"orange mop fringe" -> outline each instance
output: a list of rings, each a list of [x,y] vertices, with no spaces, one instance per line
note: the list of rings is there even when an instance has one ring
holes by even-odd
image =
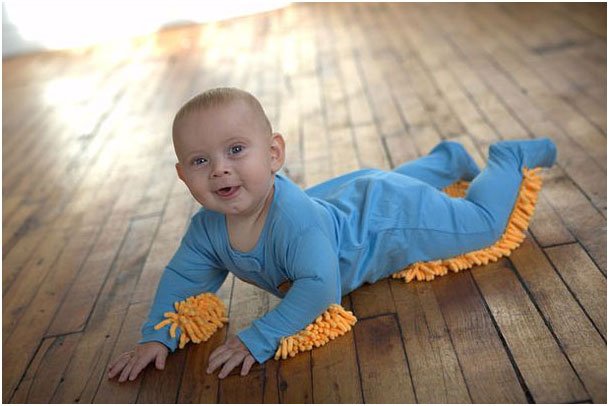
[[[528,169],[523,167],[523,178],[515,205],[510,216],[504,233],[496,243],[486,248],[447,259],[415,263],[398,272],[394,273],[391,277],[409,282],[415,279],[419,281],[431,281],[437,276],[446,275],[449,270],[455,272],[471,268],[476,265],[485,265],[508,255],[522,243],[530,220],[533,214],[542,182],[539,172],[542,168]],[[177,328],[181,329],[179,348],[183,348],[188,342],[200,343],[208,340],[211,335],[227,321],[225,306],[217,296],[211,293],[205,293],[174,304],[177,313],[167,312],[163,315],[167,318],[155,326],[156,330],[171,324],[169,333],[173,339]],[[274,357],[276,360],[293,357],[300,352],[309,351],[343,335],[355,325],[358,318],[338,304],[333,304],[304,329],[297,333],[288,337],[282,337]],[[465,197],[469,182],[459,181],[443,189],[451,197]]]
[[[169,333],[172,338],[175,338],[176,329],[179,327],[181,331],[179,346],[180,350],[190,341],[198,343],[207,341],[211,336],[228,321],[226,314],[226,308],[223,302],[213,293],[204,293],[197,296],[192,296],[183,301],[175,302],[174,305],[176,312],[165,312],[163,316],[167,318],[153,327],[157,330],[167,325],[171,325]]]
[[[351,330],[352,326],[358,321],[351,311],[347,311],[340,305],[336,304],[332,304],[322,315],[318,316],[314,322],[310,324],[304,329],[294,335],[287,337],[283,337],[275,354],[275,360],[293,357],[299,352],[308,351],[321,346]]]
[[[499,258],[510,255],[524,240],[526,231],[535,208],[542,182],[540,175],[541,168],[531,169],[523,168],[523,178],[517,199],[509,219],[504,233],[496,243],[488,247],[447,259],[422,262],[417,262],[391,275],[396,279],[404,279],[407,283],[415,279],[419,281],[431,281],[437,276],[442,276],[447,274],[449,270],[454,272],[469,269],[476,265],[485,265],[491,262],[496,262]],[[443,189],[450,197],[464,197],[469,183],[464,181],[460,181]]]

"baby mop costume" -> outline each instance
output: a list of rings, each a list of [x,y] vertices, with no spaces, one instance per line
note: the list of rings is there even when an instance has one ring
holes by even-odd
[[[521,185],[523,168],[550,167],[556,160],[556,146],[546,138],[526,141],[503,141],[490,146],[487,167],[481,172],[462,146],[450,141],[441,142],[428,155],[400,166],[391,171],[364,169],[335,178],[304,191],[283,175],[276,175],[274,197],[257,245],[250,252],[241,252],[231,248],[223,214],[202,209],[193,217],[179,248],[162,275],[148,319],[144,325],[140,342],[159,341],[175,351],[179,339],[168,336],[166,328],[155,330],[154,326],[162,320],[165,312],[173,311],[174,303],[204,292],[217,292],[229,272],[283,299],[275,308],[237,334],[257,361],[262,363],[274,355],[281,339],[302,330],[333,303],[340,303],[341,297],[367,282],[372,283],[416,262],[437,260],[480,249],[493,244],[503,233]],[[459,180],[472,180],[465,198],[451,198],[440,190]],[[277,287],[288,280],[292,285],[285,296]]]

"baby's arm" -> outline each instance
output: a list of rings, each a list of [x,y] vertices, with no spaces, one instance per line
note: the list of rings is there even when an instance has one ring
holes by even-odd
[[[302,233],[298,239],[289,245],[286,255],[286,268],[289,278],[292,282],[292,286],[284,298],[275,308],[262,317],[252,322],[251,326],[239,332],[238,336],[258,362],[262,363],[274,355],[281,338],[292,335],[303,329],[332,304],[339,303],[341,299],[340,286],[340,277],[337,254],[331,243],[323,233],[314,229],[310,229]]]
[[[163,369],[167,353],[176,349],[182,332],[178,328],[175,338],[171,338],[168,332],[168,326],[155,331],[154,326],[165,318],[163,313],[175,311],[173,303],[204,292],[216,292],[226,278],[228,271],[220,269],[213,257],[205,248],[205,235],[200,222],[195,216],[176,253],[162,274],[147,321],[142,328],[142,337],[137,346],[131,351],[122,354],[111,363],[108,369],[108,377],[112,378],[120,373],[119,382],[135,379],[139,373],[151,362],[156,360],[157,369]]]

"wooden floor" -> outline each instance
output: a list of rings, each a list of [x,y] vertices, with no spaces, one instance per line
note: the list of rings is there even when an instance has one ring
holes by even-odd
[[[606,402],[606,96],[606,4],[393,4],[297,4],[274,12],[223,22],[168,30],[156,35],[91,48],[14,58],[3,61],[3,402],[80,403],[185,402],[420,402]],[[239,86],[258,94],[274,125],[287,138],[287,172],[303,187],[361,167],[390,168],[428,152],[441,138],[461,141],[483,166],[489,144],[496,140],[550,136],[559,146],[558,166],[544,173],[545,184],[527,241],[506,261],[424,283],[407,284],[386,280],[362,288],[343,299],[360,319],[353,332],[324,347],[283,362],[270,361],[243,378],[233,374],[223,381],[203,373],[210,350],[274,306],[278,300],[230,277],[219,293],[230,306],[230,324],[208,342],[172,354],[163,373],[150,368],[136,381],[124,385],[106,379],[107,362],[136,343],[162,270],[177,246],[196,204],[176,176],[169,132],[172,115],[185,100],[202,89],[221,85]]]

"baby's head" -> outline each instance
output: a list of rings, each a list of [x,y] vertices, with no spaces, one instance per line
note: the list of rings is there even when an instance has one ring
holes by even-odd
[[[247,215],[255,213],[265,202],[272,190],[275,174],[283,165],[285,154],[285,145],[281,135],[273,132],[269,121],[262,107],[256,98],[248,92],[233,88],[216,88],[204,92],[189,100],[176,114],[173,124],[173,142],[178,161],[176,167],[179,177],[188,187],[194,198],[206,208],[229,215]]]

